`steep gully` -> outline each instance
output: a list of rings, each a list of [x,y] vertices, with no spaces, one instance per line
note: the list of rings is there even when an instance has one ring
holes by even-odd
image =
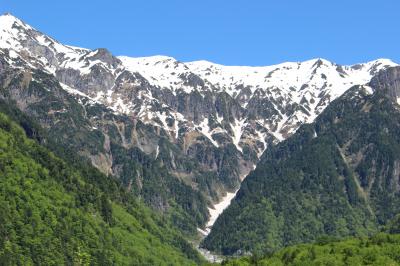
[[[228,206],[229,206],[239,190],[239,188],[232,192],[227,192],[225,196],[219,202],[208,208],[210,215],[209,220],[207,221],[205,229],[197,228],[198,231],[201,235],[201,240],[205,238],[210,232],[213,226],[217,219]],[[199,244],[195,244],[198,250],[208,261],[213,262],[221,262],[223,258],[222,256],[215,254],[208,250],[203,248],[199,248]],[[248,173],[240,177],[242,183]],[[255,164],[252,169],[255,170]]]
[[[206,225],[205,231],[204,229],[198,228],[198,230],[202,236],[201,240],[202,239],[207,236],[210,232],[213,225],[219,216],[230,204],[232,200],[236,195],[239,189],[236,190],[236,191],[232,193],[228,192],[227,193],[222,199],[221,201],[217,203],[213,206],[208,208],[210,213],[210,217]],[[197,245],[198,250],[208,261],[213,262],[220,262],[222,261],[222,257],[216,254],[214,254],[208,250],[201,248]]]

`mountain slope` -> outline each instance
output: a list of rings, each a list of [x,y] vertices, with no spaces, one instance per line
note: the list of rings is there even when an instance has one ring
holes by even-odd
[[[9,14],[0,16],[0,68],[3,92],[1,97],[8,102],[15,102],[17,107],[34,118],[50,132],[59,145],[66,146],[91,160],[92,164],[105,173],[123,181],[127,188],[141,197],[152,207],[164,213],[172,213],[173,220],[186,231],[193,232],[196,227],[204,227],[209,216],[207,207],[220,200],[226,192],[235,192],[241,181],[253,168],[267,147],[284,139],[294,133],[301,124],[312,121],[333,100],[353,85],[367,83],[372,76],[380,70],[397,64],[384,59],[351,66],[342,66],[321,59],[263,67],[237,67],[223,66],[204,61],[184,63],[168,57],[159,56],[143,58],[115,57],[105,49],[92,50],[63,45]]]
[[[22,264],[27,265],[41,264],[52,265],[74,264],[81,265],[142,265],[146,264],[169,265],[191,265],[201,262],[199,256],[167,222],[139,203],[122,189],[119,184],[88,165],[76,163],[74,167],[59,158],[33,140],[27,138],[23,129],[0,112],[0,185],[0,265]],[[31,123],[24,115],[14,111],[17,121],[23,125],[26,132],[40,138],[40,128]],[[2,104],[2,109],[13,110]]]
[[[396,214],[400,212],[400,184],[399,180],[400,166],[400,109],[393,95],[398,95],[398,84],[400,76],[399,68],[390,68],[376,75],[370,83],[373,88],[366,86],[355,86],[329,105],[313,124],[304,125],[290,138],[266,151],[256,169],[245,179],[233,203],[219,218],[203,244],[208,249],[230,254],[240,251],[269,250],[295,243],[312,241],[321,236],[326,235],[341,237],[351,235],[363,236],[375,232],[380,225],[384,224]]]
[[[68,149],[92,160],[93,164],[101,170],[104,169],[103,164],[109,157],[113,158],[113,168],[124,170],[124,175],[120,174],[120,180],[128,183],[128,188],[131,192],[143,198],[146,203],[172,216],[172,220],[186,231],[193,231],[199,225],[204,222],[207,216],[206,202],[204,197],[190,187],[166,172],[163,166],[137,148],[124,148],[118,138],[118,123],[124,124],[147,138],[151,138],[154,131],[139,123],[133,127],[129,119],[111,114],[102,105],[90,105],[86,108],[62,89],[56,80],[51,76],[39,71],[13,70],[9,69],[0,73],[0,96],[5,102],[21,110],[44,127],[49,139],[43,141],[50,149],[56,152],[61,147]],[[91,117],[102,116],[110,116],[103,124],[92,122]],[[137,186],[132,185],[130,189],[129,182],[136,181]],[[101,127],[104,131],[97,129]]]

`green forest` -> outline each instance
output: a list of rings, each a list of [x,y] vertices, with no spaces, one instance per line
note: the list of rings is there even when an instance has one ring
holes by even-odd
[[[25,118],[16,116],[15,122],[1,112],[0,115],[0,265],[191,265],[203,263],[202,258],[166,219],[156,214],[128,193],[119,182],[104,175],[87,163],[82,163],[77,156],[75,163],[67,163],[39,144],[35,138],[40,137],[39,130]],[[70,160],[74,157],[70,153]]]
[[[316,243],[310,244],[300,244],[284,248],[274,253],[228,260],[222,262],[221,265],[228,266],[248,266],[252,265],[259,266],[301,266],[305,265],[310,266],[324,265],[335,266],[350,265],[354,266],[361,265],[373,265],[377,266],[388,265],[400,265],[400,235],[393,235],[384,233],[380,233],[370,238],[351,238],[340,241],[328,238],[321,238]]]

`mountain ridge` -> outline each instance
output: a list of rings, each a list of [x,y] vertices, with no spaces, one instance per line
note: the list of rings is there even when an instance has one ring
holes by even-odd
[[[81,75],[89,74],[92,67],[96,67],[96,71],[108,76],[114,73],[116,81],[127,70],[138,74],[146,80],[141,81],[165,89],[169,89],[175,97],[177,90],[182,90],[186,93],[190,93],[197,89],[203,97],[208,90],[225,92],[234,97],[242,108],[249,108],[248,104],[255,93],[263,94],[262,98],[270,97],[277,98],[283,97],[286,106],[293,104],[301,105],[301,101],[314,101],[319,98],[315,95],[321,92],[321,88],[337,83],[335,88],[325,89],[326,97],[335,98],[343,93],[346,88],[358,84],[365,84],[381,67],[397,65],[388,59],[379,59],[363,64],[357,64],[350,66],[341,66],[323,59],[314,59],[301,62],[288,62],[270,66],[253,67],[239,66],[225,66],[205,61],[181,62],[171,57],[163,56],[142,57],[136,58],[121,56],[114,57],[104,48],[93,50],[62,45],[55,40],[38,32],[33,28],[11,15],[1,17],[3,27],[13,29],[15,24],[35,33],[32,39],[40,45],[51,47],[55,55],[49,58],[39,57],[39,61],[45,65],[44,70],[56,75],[61,82],[70,87],[78,87],[66,75],[76,76],[73,70],[78,70]],[[189,129],[202,132],[215,146],[220,144],[211,136],[221,132],[227,134],[238,149],[241,150],[240,142],[245,130],[238,120],[231,122],[227,131],[222,127],[213,132],[211,128],[203,130],[201,125],[211,121],[201,120],[175,109],[170,102],[160,101],[162,105],[172,109],[164,115],[158,112],[152,122],[165,129],[176,137],[178,133],[177,124],[185,124],[187,119],[196,121],[194,125],[188,125]],[[315,117],[314,113],[318,113],[327,105],[330,100],[320,99],[313,104],[308,103],[308,109],[295,112],[287,118],[277,105],[270,107],[278,111],[273,119],[255,121],[281,141],[288,134],[294,133],[296,123],[311,122]],[[96,85],[104,88],[100,91],[90,91],[86,96],[109,106],[118,112],[141,117],[149,116],[149,112],[139,108],[148,104],[152,105],[153,93],[142,92],[137,96],[146,98],[140,103],[129,103],[125,97],[119,96],[112,88],[113,84],[112,78]],[[335,68],[335,80],[327,83],[322,81],[327,74],[321,70],[322,80],[312,81],[315,77],[319,67],[325,67],[326,72],[332,72],[331,68]],[[2,41],[0,47],[15,50],[21,49],[21,45],[17,42]],[[177,121],[175,127],[171,128],[165,125],[166,116]],[[352,72],[364,68],[368,69],[352,75],[358,77],[347,80],[344,76],[351,76]],[[11,34],[7,39],[12,39],[13,34],[21,38],[18,32],[3,29],[3,33],[7,32]],[[57,67],[69,69],[67,74],[63,73],[56,74]],[[316,89],[301,93],[303,86],[312,86]],[[219,123],[221,119],[218,114],[211,114]],[[264,148],[257,148],[259,156],[266,147],[264,143]],[[292,77],[286,72],[296,72],[300,73]],[[274,126],[266,126],[262,124],[273,122]],[[264,139],[266,134],[257,130],[257,134],[261,134]],[[299,94],[292,97],[293,89]],[[273,79],[277,71],[283,72]],[[77,90],[84,93],[87,88]],[[345,81],[337,81],[338,76]],[[274,87],[280,90],[274,92]],[[240,127],[238,132],[234,127]],[[310,76],[308,81],[306,76]]]

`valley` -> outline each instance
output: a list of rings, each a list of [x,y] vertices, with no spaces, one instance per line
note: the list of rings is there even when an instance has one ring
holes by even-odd
[[[168,56],[131,57],[114,55],[105,48],[89,49],[66,45],[43,33],[11,14],[5,14],[0,17],[0,136],[5,138],[2,145],[7,153],[41,169],[32,177],[15,162],[1,158],[12,167],[0,171],[16,175],[18,195],[23,200],[25,190],[45,199],[46,206],[32,207],[37,221],[51,228],[45,241],[53,241],[52,251],[56,251],[61,239],[55,232],[68,236],[69,229],[82,233],[74,220],[58,228],[65,211],[85,221],[83,226],[90,237],[79,235],[69,238],[70,246],[58,255],[71,264],[78,254],[91,258],[95,265],[103,262],[129,265],[130,256],[137,256],[135,263],[163,264],[163,255],[170,265],[194,265],[221,261],[228,256],[268,254],[289,246],[315,242],[324,237],[361,237],[368,241],[399,213],[399,133],[400,66],[387,58],[353,65],[342,65],[320,58],[299,62],[288,62],[267,66],[227,66],[205,61],[183,62]],[[22,226],[13,227],[10,214],[19,208],[7,205],[14,190],[7,186],[7,199],[0,197],[7,209],[0,209],[0,213],[7,213],[7,228],[0,227],[0,235],[11,228],[16,240],[22,233]],[[13,254],[31,264],[36,255],[23,256],[22,249],[30,247],[27,243],[15,244],[13,253],[0,242],[0,261],[4,254]],[[25,214],[20,213],[18,217],[29,229],[31,221],[30,200]],[[55,195],[49,195],[40,187],[30,186],[31,182],[50,186]],[[44,251],[39,255],[61,263],[48,252]],[[110,258],[99,256],[102,249],[110,250]],[[68,169],[59,176],[53,166]],[[53,221],[45,221],[46,212],[52,213]],[[2,180],[8,185],[14,182],[12,178]],[[104,237],[99,241],[95,231]]]

